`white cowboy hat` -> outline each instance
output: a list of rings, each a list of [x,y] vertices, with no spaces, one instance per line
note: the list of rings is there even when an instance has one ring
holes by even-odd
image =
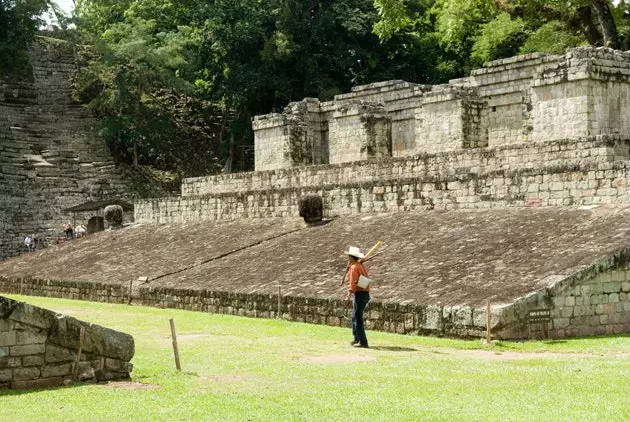
[[[347,255],[349,255],[357,258],[360,259],[364,258],[364,254],[362,253],[358,247],[349,247],[349,250],[345,252],[343,252]]]

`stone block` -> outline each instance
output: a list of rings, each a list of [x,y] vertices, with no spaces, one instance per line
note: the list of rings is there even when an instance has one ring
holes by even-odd
[[[13,373],[12,369],[0,369],[0,382],[4,382],[11,381],[13,377]]]
[[[28,389],[45,388],[63,384],[65,380],[61,377],[56,377],[52,378],[42,378],[33,380],[13,381],[10,386],[14,389]]]
[[[26,367],[31,366],[40,366],[44,364],[45,362],[45,357],[42,353],[41,355],[34,355],[26,356],[22,357],[22,365]]]
[[[9,356],[9,347],[0,347],[0,358],[2,358],[8,356]]]
[[[566,298],[563,296],[556,296],[552,298],[553,304],[553,306],[556,308],[561,308],[565,306],[565,304]]]
[[[27,325],[48,330],[53,325],[56,319],[56,315],[54,312],[43,309],[21,302],[14,302],[16,303],[10,316],[11,320]]]
[[[135,352],[133,336],[93,324],[89,325],[83,323],[72,317],[67,316],[59,317],[56,324],[51,328],[48,339],[53,344],[72,349],[78,348],[79,332],[82,325],[85,330],[85,339],[84,348],[85,352],[94,353],[108,357],[115,358],[126,361],[130,361]]]
[[[17,336],[16,331],[13,330],[11,331],[0,332],[0,347],[11,346],[16,345],[17,343]]]
[[[45,378],[64,376],[71,375],[73,364],[59,364],[57,365],[47,365],[41,368],[41,374],[44,379]]]
[[[619,282],[608,282],[603,284],[603,292],[606,293],[617,293],[621,291],[621,283]]]
[[[4,319],[0,318],[0,333],[3,332],[5,332],[13,329],[13,323],[12,321],[8,319]]]
[[[47,331],[43,330],[22,330],[17,332],[17,344],[21,345],[26,344],[40,344],[45,343],[48,335]]]
[[[613,272],[612,270],[612,274],[611,278],[613,282],[625,282],[626,280],[626,274],[625,270],[614,270]]]
[[[565,297],[564,305],[568,307],[576,306],[575,305],[575,297],[571,296],[566,296],[568,297]]]
[[[41,373],[39,368],[33,367],[26,368],[17,368],[13,369],[13,380],[30,380],[37,379],[41,377]]]
[[[433,330],[437,331],[442,329],[442,309],[437,306],[427,306],[424,312],[424,321],[423,328],[427,330]]]
[[[51,344],[46,344],[45,358],[47,363],[70,362],[75,361],[76,351],[72,351],[66,348],[61,347]]]
[[[564,329],[570,325],[570,319],[568,318],[556,318],[558,319],[554,319],[554,327],[557,329]]]
[[[27,345],[18,345],[10,347],[10,356],[19,356],[32,355],[41,354],[45,353],[45,349],[46,349],[44,344],[31,344]]]
[[[0,369],[8,368],[12,368],[16,367],[21,366],[21,358],[19,357],[10,357],[6,356],[8,357],[0,357]]]

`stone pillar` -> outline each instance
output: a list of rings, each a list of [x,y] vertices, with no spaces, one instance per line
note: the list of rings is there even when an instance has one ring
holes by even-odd
[[[565,61],[557,62],[543,68],[539,74],[534,76],[534,82],[532,90],[532,126],[531,141],[546,141],[589,136],[589,76],[587,59],[580,61],[574,61],[572,67]]]
[[[325,139],[322,119],[319,99],[307,98],[302,101],[289,104],[282,114],[272,114],[254,117],[253,126],[255,134],[255,170],[259,171],[289,168],[317,164],[328,164],[328,147]]]
[[[533,140],[542,141],[601,135],[613,135],[630,136],[630,130],[630,88],[630,53],[603,48],[583,47],[568,52],[562,60],[544,67],[535,77],[532,96]]]
[[[347,106],[338,107],[335,111],[330,126],[330,163],[342,163],[391,156],[392,147],[391,134],[391,120],[382,105],[367,103],[354,103]]]
[[[487,146],[488,142],[486,105],[471,88],[452,86],[439,86],[431,92],[425,94],[422,106],[416,113],[416,153],[432,153]]]

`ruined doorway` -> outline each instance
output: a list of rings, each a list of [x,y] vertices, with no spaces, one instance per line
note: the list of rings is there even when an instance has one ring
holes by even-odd
[[[104,218],[99,216],[94,216],[89,219],[87,228],[88,234],[96,233],[97,232],[104,231]]]

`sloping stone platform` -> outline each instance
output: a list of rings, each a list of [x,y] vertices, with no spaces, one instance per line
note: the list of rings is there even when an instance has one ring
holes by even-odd
[[[551,309],[554,321],[552,334],[559,337],[599,333],[630,332],[630,284],[626,265],[630,235],[630,207],[532,208],[361,215],[335,219],[321,226],[307,227],[301,220],[283,219],[247,220],[228,223],[192,223],[181,225],[135,225],[120,231],[102,233],[42,251],[0,262],[0,290],[26,293],[121,302],[128,300],[130,281],[148,276],[148,284],[133,283],[132,297],[136,303],[265,317],[276,317],[278,284],[282,289],[282,318],[335,325],[346,325],[349,311],[342,300],[345,288],[339,285],[346,263],[342,251],[352,244],[366,250],[378,239],[385,241],[381,252],[367,265],[375,284],[368,314],[368,327],[387,331],[460,335],[480,335],[486,328],[486,300],[492,303],[492,329],[497,337],[524,337],[527,333],[525,318],[528,310],[542,307]]]

